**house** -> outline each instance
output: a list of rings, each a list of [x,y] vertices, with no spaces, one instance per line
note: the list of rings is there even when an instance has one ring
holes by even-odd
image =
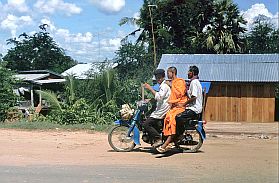
[[[107,63],[101,62],[98,62],[94,63],[80,63],[65,71],[60,75],[66,76],[71,75],[72,75],[76,77],[78,79],[89,79],[87,78],[91,75],[90,74],[98,73],[102,68],[114,68],[118,65],[116,63],[112,63],[108,62]]]
[[[220,55],[216,54],[164,54],[158,67],[166,70],[169,66],[175,66],[178,70],[178,76],[187,80],[187,72],[190,65],[196,65],[200,70],[200,81],[205,82],[210,82],[210,88],[208,93],[205,114],[205,119],[208,121],[223,121],[246,122],[267,122],[278,121],[278,112],[279,114],[278,100],[275,96],[276,85],[279,86],[279,54],[224,54]]]
[[[40,103],[41,103],[42,99],[41,94],[35,94],[34,91],[37,90],[48,89],[55,90],[60,88],[62,87],[58,85],[66,81],[63,76],[54,72],[47,70],[31,70],[29,71],[20,71],[14,76],[18,79],[22,81],[22,82],[19,87],[16,91],[17,94],[24,96],[27,100],[27,104],[23,107],[31,107],[29,106],[35,107]]]

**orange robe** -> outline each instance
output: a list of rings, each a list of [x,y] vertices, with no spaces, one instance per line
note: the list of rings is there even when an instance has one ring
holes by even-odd
[[[180,78],[177,78],[172,81],[172,84],[170,97],[168,102],[171,104],[184,103],[188,100],[186,93],[187,89],[186,88],[186,84],[184,80]],[[176,115],[184,111],[185,109],[185,107],[172,107],[168,112],[164,120],[164,127],[163,132],[165,136],[176,134],[176,123],[175,119]]]

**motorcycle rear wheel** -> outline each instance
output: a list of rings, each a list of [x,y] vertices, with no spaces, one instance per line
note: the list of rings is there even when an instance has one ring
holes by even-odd
[[[184,151],[182,152],[190,153],[194,153],[198,151],[201,147],[203,143],[203,140],[199,131],[195,130],[185,130],[184,134],[184,138],[178,142],[179,147]]]
[[[121,126],[116,126],[112,128],[109,132],[108,137],[108,141],[110,145],[115,151],[120,152],[128,152],[132,150],[135,146],[136,145],[133,140],[133,133],[132,131],[130,135],[129,138],[127,134],[129,130],[129,127],[127,126],[123,126],[119,125]]]

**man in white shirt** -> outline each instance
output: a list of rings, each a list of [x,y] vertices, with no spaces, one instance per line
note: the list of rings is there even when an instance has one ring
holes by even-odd
[[[188,122],[187,119],[197,119],[199,114],[202,112],[202,104],[203,100],[202,87],[199,81],[199,76],[198,78],[199,70],[197,66],[190,66],[188,73],[188,79],[190,79],[190,84],[187,92],[189,99],[184,105],[186,106],[186,107],[185,111],[181,113],[176,116],[176,122],[177,134],[178,136],[183,134],[184,130],[184,124]]]
[[[157,101],[155,111],[151,113],[150,117],[144,122],[143,126],[146,131],[153,142],[152,147],[156,147],[162,144],[162,141],[160,133],[155,129],[158,128],[158,124],[163,122],[163,118],[164,119],[166,114],[169,110],[170,109],[170,105],[168,104],[168,100],[170,96],[171,89],[170,89],[169,85],[166,84],[165,77],[165,71],[162,69],[157,69],[154,73],[156,81],[160,84],[159,90],[157,93],[149,84],[145,83],[144,86],[147,90],[151,91],[154,96],[155,96],[155,100]]]

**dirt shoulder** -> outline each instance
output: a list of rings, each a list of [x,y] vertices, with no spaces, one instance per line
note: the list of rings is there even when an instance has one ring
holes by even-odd
[[[142,143],[142,145],[134,151],[130,153],[119,153],[113,152],[107,141],[107,134],[98,132],[74,131],[75,132],[57,130],[49,131],[27,131],[0,129],[0,143],[1,147],[0,154],[0,164],[5,165],[31,165],[54,164],[81,165],[104,164],[152,164],[160,161],[150,153],[149,144]],[[194,154],[189,155],[199,157],[200,160],[211,155],[217,158],[218,162],[227,148],[229,154],[239,155],[238,161],[246,157],[250,160],[250,157],[246,156],[252,154],[261,158],[262,160],[262,155],[267,156],[267,159],[272,159],[278,162],[278,158],[276,157],[278,150],[278,137],[263,139],[256,136],[252,138],[248,136],[238,135],[216,135],[213,133],[208,133],[208,138],[204,143],[201,150],[205,153],[200,153],[198,156]],[[180,154],[165,159],[166,163],[174,164],[178,163],[184,156]],[[266,150],[270,152],[269,154],[265,154]]]
[[[216,182],[278,182],[278,137],[266,138],[258,138],[258,136],[236,135],[220,135],[212,133],[208,133],[208,138],[204,143],[199,153],[180,153],[174,152],[164,155],[158,154],[154,154],[149,145],[143,143],[135,148],[132,152],[124,153],[113,152],[107,141],[107,134],[105,133],[86,131],[76,131],[74,132],[57,130],[47,131],[31,131],[0,129],[0,169],[4,171],[0,176],[0,179],[7,180],[6,182],[11,182],[12,178],[17,178],[14,182],[21,182],[23,176],[27,180],[34,180],[34,176],[38,180],[42,180],[41,176],[49,175],[48,178],[50,183],[65,179],[65,182],[82,182],[72,180],[83,180],[87,177],[94,182],[96,177],[101,177],[99,182],[111,182],[107,177],[114,178],[115,182],[131,182],[129,181],[141,182],[145,180],[148,182],[170,182],[175,177],[176,182],[185,182],[185,179],[195,182],[212,182],[213,179]],[[56,172],[60,172],[63,176],[66,172],[60,170],[67,170],[67,176],[77,175],[70,181]],[[122,173],[128,170],[134,173],[128,178]],[[214,126],[207,126],[209,132]],[[158,176],[162,171],[164,175]],[[35,173],[30,176],[30,171]],[[53,175],[53,181],[49,179]],[[93,172],[102,172],[97,174]],[[154,175],[152,172],[158,172]]]
[[[279,122],[263,123],[250,123],[244,122],[246,123],[236,122],[208,122],[205,126],[207,133],[222,134],[229,134],[242,135],[240,134],[249,135],[261,135],[278,136],[279,130]]]
[[[85,182],[82,180],[92,180],[91,182],[167,182],[175,180],[175,182],[212,182],[278,182],[278,135],[276,135],[276,125],[270,126],[254,126],[234,124],[222,124],[213,123],[206,125],[207,139],[205,140],[200,152],[196,153],[183,153],[173,152],[163,155],[154,153],[151,149],[149,144],[142,143],[141,146],[137,146],[132,152],[124,153],[113,152],[108,143],[106,133],[87,131],[63,131],[59,130],[43,131],[28,131],[20,130],[0,129],[0,157],[1,181],[8,182],[22,182],[23,179],[35,182],[48,182],[59,182]],[[251,135],[251,129],[256,130]],[[122,173],[129,170],[129,174]],[[268,130],[273,129],[267,133],[264,129]],[[66,177],[73,177],[67,180]]]

